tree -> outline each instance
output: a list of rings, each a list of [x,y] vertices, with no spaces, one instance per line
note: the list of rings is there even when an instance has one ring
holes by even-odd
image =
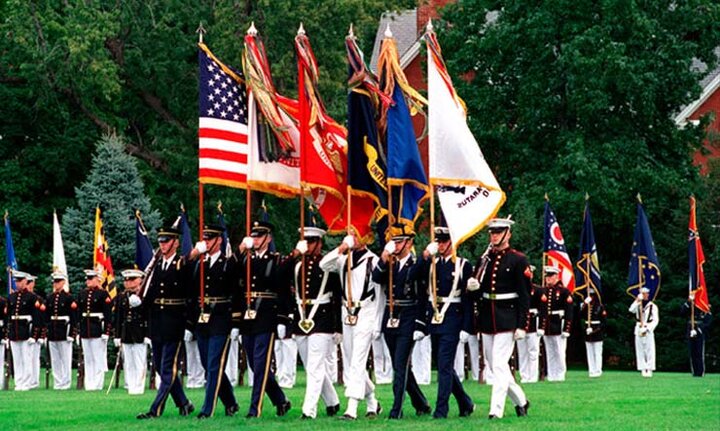
[[[720,44],[720,5],[711,0],[646,2],[571,0],[548,2],[469,0],[449,6],[443,15],[446,22],[439,32],[449,69],[455,76],[459,94],[465,98],[469,111],[470,124],[509,197],[504,212],[514,214],[521,226],[513,240],[536,262],[540,262],[542,238],[542,200],[548,192],[573,256],[576,252],[585,192],[590,193],[601,264],[611,322],[608,353],[618,357],[619,365],[628,366],[634,362],[631,339],[633,321],[626,311],[630,298],[624,294],[635,213],[635,195],[641,191],[650,221],[663,272],[663,285],[657,300],[664,314],[659,330],[663,340],[658,346],[660,367],[677,369],[687,365],[682,335],[683,323],[674,314],[687,289],[687,196],[700,191],[701,182],[689,156],[700,147],[704,134],[702,125],[678,129],[672,120],[672,114],[699,95],[699,73],[690,68],[693,58],[702,59],[712,69],[717,61],[712,49]]]
[[[161,226],[161,218],[159,212],[152,208],[149,198],[145,195],[143,182],[140,178],[135,159],[124,152],[124,140],[116,135],[106,135],[98,141],[90,170],[84,183],[75,189],[77,207],[68,208],[62,220],[64,244],[68,258],[68,271],[71,278],[83,280],[82,269],[92,267],[95,220],[95,210],[98,206],[102,209],[105,233],[109,246],[108,250],[116,271],[133,266],[135,254],[135,210],[140,210],[146,227],[151,231]]]

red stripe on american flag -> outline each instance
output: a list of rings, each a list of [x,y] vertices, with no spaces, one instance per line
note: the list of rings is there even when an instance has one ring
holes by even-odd
[[[222,180],[238,182],[246,182],[247,178],[247,174],[235,173],[225,171],[213,169],[203,168],[199,168],[199,177],[204,178],[214,178]]]
[[[231,162],[235,162],[245,164],[247,164],[247,154],[243,154],[232,152],[215,149],[201,148],[200,147],[199,154],[200,159],[214,159]]]
[[[247,134],[243,133],[239,133],[216,129],[204,128],[199,128],[199,138],[209,138],[220,139],[234,142],[243,143],[247,143]]]

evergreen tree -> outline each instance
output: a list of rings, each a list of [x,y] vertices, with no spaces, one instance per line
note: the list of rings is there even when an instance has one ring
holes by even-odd
[[[70,277],[76,280],[83,278],[81,270],[92,266],[93,254],[95,211],[98,205],[103,211],[104,228],[109,247],[108,249],[116,272],[133,264],[135,253],[135,210],[139,208],[147,229],[153,230],[160,226],[161,220],[159,212],[151,207],[150,199],[145,195],[143,182],[140,178],[135,159],[124,152],[124,143],[122,138],[114,135],[105,135],[98,142],[89,173],[84,183],[75,189],[77,207],[68,208],[62,220],[64,243]]]

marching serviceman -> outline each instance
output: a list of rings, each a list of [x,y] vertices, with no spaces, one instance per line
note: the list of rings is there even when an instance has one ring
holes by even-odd
[[[600,301],[596,291],[593,287],[588,286],[588,295],[581,304],[581,314],[585,320],[585,339],[589,377],[593,378],[602,376],[603,357],[602,355],[603,349],[603,343],[607,312]]]
[[[289,283],[282,283],[279,276],[281,259],[278,253],[268,251],[272,240],[272,224],[264,221],[255,221],[249,237],[244,238],[238,249],[242,253],[240,277],[241,291],[244,297],[241,301],[241,320],[240,331],[242,335],[242,344],[245,349],[249,368],[253,373],[251,404],[247,414],[247,418],[260,417],[262,410],[262,403],[266,391],[275,408],[278,416],[284,416],[291,407],[291,403],[279,386],[271,369],[276,330],[280,338],[284,338],[291,324],[290,312],[291,296]],[[245,270],[248,257],[251,263],[250,276],[250,285],[248,290]]]
[[[495,218],[489,221],[488,226],[490,246],[487,252],[478,259],[475,271],[476,276],[468,281],[468,288],[479,301],[480,326],[482,337],[483,353],[492,372],[492,393],[489,414],[489,419],[503,418],[506,397],[509,396],[515,407],[517,416],[526,416],[530,405],[521,387],[515,382],[509,366],[509,361],[514,349],[515,340],[526,337],[530,284],[532,275],[525,255],[510,247],[512,219]]]
[[[77,318],[78,306],[76,301],[71,294],[65,291],[65,287],[67,280],[66,274],[58,271],[52,273],[52,293],[48,296],[46,310],[48,348],[49,348],[55,390],[66,390],[70,388],[71,381],[72,343],[77,334]]]
[[[27,289],[27,280],[28,274],[24,272],[13,270],[12,275],[15,280],[16,290],[10,294],[8,305],[8,319],[7,332],[12,355],[16,391],[26,391],[30,389],[32,384],[33,346],[41,336],[41,327],[33,324],[42,320],[41,316],[42,312],[40,303],[36,295]]]
[[[546,353],[547,381],[564,381],[566,372],[566,353],[567,339],[570,335],[571,331],[573,308],[573,301],[572,296],[568,289],[564,287],[560,278],[560,269],[552,266],[545,266],[544,297],[540,299],[544,304],[540,310],[541,324],[538,333],[542,334],[545,342]]]
[[[373,370],[374,378],[375,385],[390,384],[394,381],[392,362],[389,349],[385,340],[384,335],[381,328],[381,332],[372,341]],[[384,317],[384,306],[385,302],[384,291],[383,293],[383,298],[380,302],[380,315]]]
[[[643,287],[629,308],[629,312],[635,314],[636,322],[634,331],[637,368],[641,372],[643,377],[652,377],[652,373],[655,369],[655,346],[654,331],[659,322],[659,310],[656,304],[649,299],[649,288]]]
[[[479,331],[477,325],[477,319],[476,304],[472,303],[472,320],[469,332],[461,331],[454,361],[454,366],[455,372],[461,382],[465,380],[465,370],[466,346],[470,365],[469,369],[471,380],[477,382],[480,380],[480,357],[479,350],[480,346],[479,339]]]
[[[362,400],[366,401],[366,417],[375,418],[382,411],[375,395],[375,386],[369,376],[366,367],[372,341],[380,336],[384,303],[384,296],[379,285],[370,278],[378,260],[377,255],[368,249],[364,241],[358,237],[356,231],[351,228],[341,244],[325,256],[320,263],[321,269],[339,274],[341,278],[343,298],[342,316],[342,339],[345,380],[345,395],[348,399],[347,407],[341,419],[356,420],[358,404]],[[348,259],[350,259],[350,268],[348,272]]]
[[[538,382],[539,376],[539,359],[540,337],[537,332],[539,316],[539,311],[544,304],[541,299],[545,293],[545,289],[531,282],[530,301],[530,306],[528,314],[527,336],[517,341],[518,361],[519,365],[518,368],[521,378],[521,383],[533,383]],[[531,272],[534,274],[535,267],[530,265]]]
[[[294,387],[297,375],[297,362],[298,348],[295,339],[291,336],[292,334],[286,333],[284,338],[276,338],[274,346],[274,350],[276,370],[275,375],[278,385],[282,388],[290,389]]]
[[[114,340],[115,347],[122,348],[122,355],[125,384],[130,395],[139,395],[144,393],[147,370],[147,346],[151,344],[149,337],[148,339],[146,309],[141,307],[140,290],[144,274],[143,270],[135,269],[122,270],[124,291],[115,297],[115,336]]]
[[[472,277],[472,265],[464,258],[453,256],[452,244],[448,227],[435,227],[435,242],[429,244],[423,254],[425,265],[423,269],[428,278],[429,301],[426,308],[425,321],[428,326],[436,352],[436,360],[438,372],[438,388],[436,406],[433,414],[433,418],[447,418],[449,407],[449,398],[452,393],[458,404],[460,417],[470,416],[474,410],[474,405],[454,371],[454,360],[461,333],[467,339],[472,331],[473,309],[472,300],[468,297],[466,289],[468,279]],[[431,267],[434,259],[434,273]]]
[[[137,415],[137,419],[151,419],[162,415],[168,396],[171,397],[181,416],[187,416],[195,410],[194,406],[187,398],[183,390],[179,370],[179,358],[185,333],[192,325],[188,310],[192,287],[190,283],[192,275],[192,265],[188,264],[184,258],[178,255],[179,231],[171,227],[159,229],[157,238],[159,245],[159,249],[148,272],[141,300],[148,317],[148,326],[155,368],[160,377],[160,382],[155,399],[147,412]]]
[[[78,297],[78,306],[80,314],[79,323],[79,334],[83,351],[84,369],[84,387],[86,391],[103,390],[105,374],[108,369],[107,362],[107,343],[112,332],[111,298],[108,292],[101,287],[100,273],[95,269],[84,270],[86,277],[86,288],[81,291]]]
[[[233,416],[238,412],[239,408],[234,395],[233,388],[225,372],[227,357],[231,339],[230,335],[233,324],[233,297],[238,291],[239,264],[235,255],[224,256],[221,250],[223,227],[218,225],[206,225],[203,229],[203,241],[198,242],[190,255],[190,259],[198,258],[194,272],[194,283],[198,299],[195,311],[197,316],[196,331],[201,360],[206,373],[206,385],[204,402],[197,419],[203,419],[212,417],[219,397],[225,408],[225,416]],[[200,265],[203,265],[204,283],[204,291],[200,294]]]
[[[30,386],[30,389],[39,388],[39,380],[41,363],[40,359],[42,346],[46,344],[47,338],[46,330],[45,313],[46,309],[45,300],[41,295],[36,294],[37,301],[39,302],[39,308],[41,312],[38,319],[33,322],[33,326],[40,334],[35,343],[32,344],[32,367],[31,365],[32,374]],[[34,293],[35,284],[37,277],[27,273],[27,291]]]
[[[427,330],[424,320],[424,312],[427,301],[426,287],[419,282],[420,270],[411,253],[415,234],[410,227],[403,225],[394,227],[395,233],[384,248],[381,258],[373,272],[372,279],[387,289],[387,304],[383,320],[383,330],[386,342],[389,349],[393,368],[393,405],[389,415],[389,419],[400,419],[403,414],[402,409],[405,391],[409,396],[418,416],[432,413],[431,409],[410,368],[410,359],[414,342],[424,337]],[[391,254],[393,258],[392,266],[389,271]]]
[[[302,419],[314,419],[317,414],[317,403],[322,395],[328,416],[334,416],[339,410],[339,399],[333,385],[326,362],[327,358],[332,356],[332,351],[340,341],[340,283],[338,274],[323,270],[320,266],[322,241],[325,231],[316,227],[303,227],[304,239],[299,241],[289,260],[283,265],[285,274],[294,287],[296,307],[293,312],[294,316],[293,332],[306,373],[306,388],[302,411]]]
[[[681,316],[688,318],[686,334],[690,356],[691,372],[694,377],[703,377],[705,372],[705,341],[712,319],[712,314],[709,310],[707,313],[696,307],[692,310],[694,306],[695,294],[691,293],[688,298],[687,302],[684,302],[681,307]],[[691,318],[691,312],[694,312],[694,318]]]
[[[200,355],[197,342],[197,338],[195,334],[192,330],[189,329],[184,332],[185,357],[185,361],[187,377],[186,386],[188,388],[205,388],[205,372],[200,359]]]

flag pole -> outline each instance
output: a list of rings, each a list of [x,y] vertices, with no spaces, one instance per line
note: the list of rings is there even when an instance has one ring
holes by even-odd
[[[437,291],[436,268],[436,260],[434,256],[431,256],[431,265],[430,276],[432,291],[432,298],[433,320],[440,322],[437,300]],[[435,213],[435,202],[434,204],[435,187],[431,185],[430,192],[430,243],[434,243]]]
[[[696,219],[696,212],[695,199],[692,194],[690,198],[691,214],[691,225],[697,230]],[[695,310],[694,297],[690,304],[691,330],[695,330],[695,315],[694,308]],[[695,276],[696,284],[699,280],[699,276],[698,272],[699,268],[699,262],[696,262],[696,272]],[[692,283],[689,287],[690,289],[690,293],[693,293],[697,291],[697,285],[692,285]],[[697,245],[696,248],[696,260],[698,259],[697,254]],[[691,275],[690,282],[692,282],[693,278]],[[694,240],[697,241],[697,239]]]
[[[349,314],[353,305],[352,292],[352,281],[351,277],[352,259],[352,249],[348,247],[346,270],[346,307]],[[351,191],[351,187],[349,179],[351,162],[350,157],[351,152],[348,150],[348,180],[346,190],[347,211],[346,220],[347,232],[350,233],[351,225],[351,206],[352,202]],[[349,29],[347,38],[355,39],[352,22]],[[361,240],[358,235],[358,240]]]
[[[306,153],[309,130],[309,117],[307,96],[306,94],[304,70],[300,56],[298,56],[298,96],[300,116],[300,177],[300,240],[303,241],[305,237],[304,233],[305,219],[305,204],[304,200],[305,196],[305,184],[303,180],[303,174],[306,168]],[[301,278],[300,293],[302,314],[301,319],[305,319],[306,311],[306,294],[305,290],[306,278],[306,262],[305,255],[301,253]],[[302,22],[301,22],[297,32],[297,37],[305,34]]]
[[[204,289],[205,285],[204,280],[204,257],[201,255],[197,257],[200,259],[199,264],[199,277],[200,281],[199,290],[200,312],[200,317],[202,320],[202,316],[204,313]],[[204,222],[204,190],[202,181],[199,184],[199,237],[201,241],[203,236]]]
[[[641,291],[644,286],[644,278],[642,270],[642,261],[640,255],[637,256],[638,262],[637,266],[638,270],[638,293],[641,294],[643,293]],[[644,309],[643,308],[642,297],[639,306],[639,316],[641,329],[645,326],[643,320]],[[637,197],[638,205],[642,205],[641,195],[638,192]]]
[[[253,251],[251,247],[250,249],[246,249],[246,269],[245,273],[246,295],[246,309],[248,312],[251,308],[251,259]],[[251,190],[250,185],[246,183],[246,232],[246,237],[249,237],[251,232]]]
[[[590,266],[591,268],[590,256],[588,255],[585,260],[586,260],[586,284],[587,282],[586,291],[586,296],[589,297],[590,295],[590,288],[593,287],[592,282],[592,278],[590,274]],[[592,303],[589,303],[587,309],[587,327],[591,328],[592,325],[591,320],[591,309]],[[583,219],[585,223],[587,219],[589,200],[589,195],[586,191],[585,198],[586,204]],[[581,239],[584,240],[584,238]]]

